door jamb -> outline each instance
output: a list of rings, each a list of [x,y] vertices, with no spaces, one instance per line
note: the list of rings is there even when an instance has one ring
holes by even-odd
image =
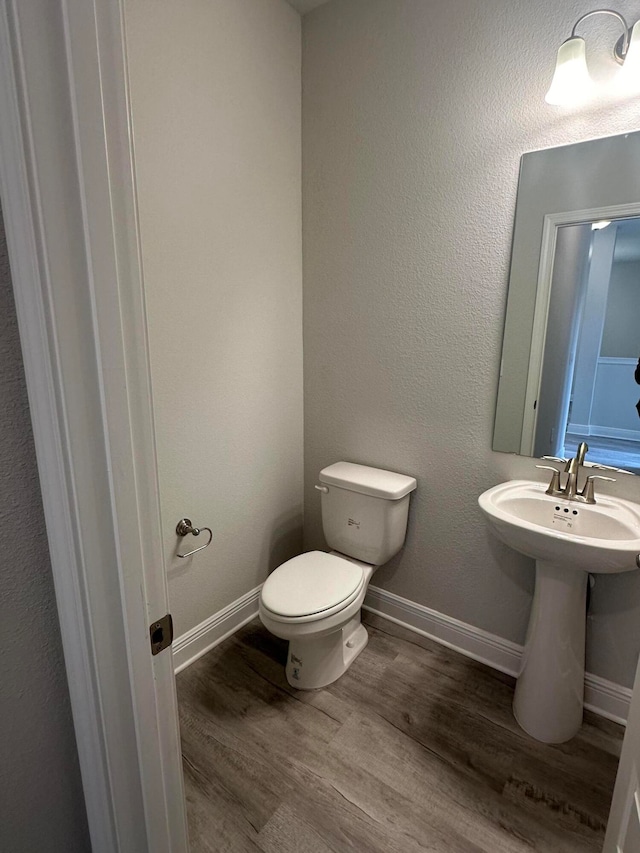
[[[61,103],[52,105],[50,116],[32,112],[33,52],[25,49],[31,39],[39,39],[35,19],[15,0],[0,1],[0,185],[57,604],[92,847],[96,853],[132,850],[177,853],[188,850],[174,678],[170,651],[152,658],[147,625],[166,611],[167,595],[161,548],[161,528],[135,194],[121,6],[118,0],[60,0],[53,11],[60,23],[55,73]],[[40,155],[50,133],[60,132],[60,109],[71,115],[66,128],[72,143],[57,176]],[[64,228],[73,276],[63,282],[55,274],[55,263],[64,249],[52,238]],[[72,359],[96,379],[79,387],[70,383],[64,368]],[[62,185],[70,208],[53,223],[51,187]],[[64,300],[75,287],[78,293],[79,311],[64,312]]]

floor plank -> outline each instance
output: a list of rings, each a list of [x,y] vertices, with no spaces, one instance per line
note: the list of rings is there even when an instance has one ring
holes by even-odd
[[[345,675],[334,684],[319,691],[296,691],[285,680],[286,643],[268,634],[256,619],[177,677],[191,853],[273,853],[319,853],[351,851],[366,853],[586,853],[601,850],[623,732],[621,727],[588,713],[581,731],[570,743],[557,746],[541,745],[522,732],[511,714],[514,680],[381,618],[367,613],[368,646]]]

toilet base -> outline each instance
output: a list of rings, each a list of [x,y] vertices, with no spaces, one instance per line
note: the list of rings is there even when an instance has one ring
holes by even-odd
[[[309,690],[324,687],[336,681],[349,667],[366,646],[368,641],[368,633],[362,624],[359,612],[341,629],[320,637],[309,639],[293,639],[289,644],[286,668],[287,682],[296,689]]]

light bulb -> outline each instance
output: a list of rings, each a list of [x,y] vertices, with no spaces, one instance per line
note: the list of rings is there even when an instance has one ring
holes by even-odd
[[[546,102],[553,105],[568,105],[578,103],[586,99],[592,90],[593,84],[586,65],[586,53],[584,39],[575,36],[570,38],[561,45],[558,51],[555,71],[550,88],[545,97]]]

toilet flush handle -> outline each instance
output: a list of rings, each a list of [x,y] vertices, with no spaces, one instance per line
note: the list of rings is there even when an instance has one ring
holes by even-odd
[[[316,489],[325,494],[329,492],[329,488],[327,486],[321,485],[317,485],[316,483],[315,488]]]

